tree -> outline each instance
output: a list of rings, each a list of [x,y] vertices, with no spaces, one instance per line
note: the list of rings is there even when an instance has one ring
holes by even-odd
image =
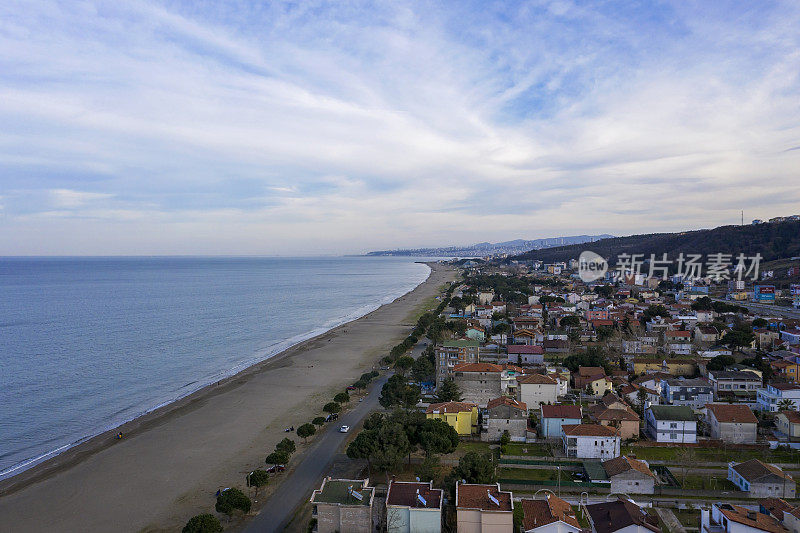
[[[750,346],[755,338],[754,334],[745,326],[740,326],[728,332],[724,335],[721,341],[724,344],[728,346],[733,350],[746,346]]]
[[[325,417],[320,416],[316,417],[312,420],[313,424],[317,426],[323,426],[326,422],[326,421]]]
[[[777,404],[777,409],[780,411],[792,411],[795,409],[793,400],[789,399],[790,398],[786,398],[781,400]]]
[[[575,315],[568,315],[561,318],[560,324],[562,328],[572,327],[576,328],[580,326],[580,318]]]
[[[418,402],[420,397],[420,390],[419,386],[409,385],[403,376],[395,374],[389,378],[382,388],[379,400],[380,405],[386,408],[390,408],[394,406],[402,406],[408,408],[415,406]]]
[[[415,472],[417,477],[424,481],[436,480],[440,476],[441,468],[440,461],[438,456],[426,456],[420,464],[416,468]]]
[[[405,375],[408,370],[412,367],[414,363],[414,359],[409,356],[403,356],[399,358],[395,363],[395,367],[401,375]]]
[[[288,455],[293,454],[296,450],[296,446],[294,441],[288,438],[284,438],[276,445],[275,449],[278,451],[284,452]]]
[[[768,326],[769,322],[766,319],[759,317],[752,321],[752,327],[757,328],[762,328]]]
[[[331,414],[340,412],[341,408],[340,404],[336,402],[329,402],[323,407],[323,411],[324,411]]]
[[[377,431],[377,446],[372,455],[372,465],[380,471],[387,471],[395,469],[399,467],[411,447],[404,429],[400,424],[387,422],[380,427]]]
[[[462,398],[460,390],[457,384],[452,379],[448,379],[443,381],[437,392],[436,398],[437,402],[461,401]]]
[[[289,455],[285,452],[281,451],[275,451],[266,456],[265,463],[269,465],[284,464],[288,463],[289,459]]]
[[[685,482],[689,469],[696,468],[696,454],[694,448],[686,447],[678,449],[675,456],[675,461],[682,466],[682,474],[681,485],[685,485]]]
[[[731,365],[735,363],[735,358],[730,355],[725,354],[721,354],[711,359],[707,364],[707,370],[711,371],[715,371],[724,370],[724,368]]]
[[[350,397],[348,393],[346,392],[340,392],[335,395],[333,401],[340,404],[347,403],[350,401]]]
[[[482,454],[473,451],[467,453],[460,459],[458,464],[452,471],[451,475],[454,479],[459,480],[464,479],[466,483],[481,484],[490,484],[496,482],[495,466],[491,454]]]
[[[713,303],[709,297],[704,296],[697,299],[692,303],[691,308],[696,311],[699,310],[708,311],[713,309]]]
[[[507,454],[507,446],[511,441],[510,435],[507,429],[502,434],[500,440],[500,450],[501,454]]]
[[[435,369],[433,362],[427,357],[423,355],[417,358],[411,368],[412,376],[417,382],[425,382],[430,381],[433,376]]]
[[[217,517],[209,513],[193,516],[182,529],[182,533],[218,533],[224,530]]]
[[[609,326],[602,325],[597,327],[596,332],[597,332],[598,340],[603,341],[607,340],[613,333],[613,327]]]
[[[353,383],[353,386],[360,390],[364,390],[367,386],[368,382],[361,379],[360,379]]]
[[[314,425],[310,423],[305,423],[297,428],[297,435],[305,440],[316,433],[316,429]]]
[[[248,486],[255,487],[257,491],[261,487],[267,485],[269,480],[269,474],[265,470],[257,469],[247,475],[246,480]]]
[[[350,442],[346,450],[347,457],[351,459],[366,459],[371,470],[371,463],[373,455],[379,446],[377,438],[377,429],[364,429]]]
[[[245,514],[249,513],[252,504],[250,498],[237,488],[231,488],[219,493],[215,507],[216,511],[228,515],[230,518],[235,510],[240,510]]]
[[[446,454],[451,453],[455,450],[459,443],[459,438],[458,434],[454,428],[442,420],[434,419],[425,419],[419,428],[418,432],[417,441],[427,456],[435,454]]]

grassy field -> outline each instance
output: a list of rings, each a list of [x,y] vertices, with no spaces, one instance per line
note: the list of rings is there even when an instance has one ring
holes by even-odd
[[[552,457],[551,449],[550,445],[533,443],[531,444],[511,443],[506,446],[506,455],[532,456],[547,457]]]
[[[558,481],[558,469],[524,469],[502,468],[498,472],[498,477],[502,479],[513,479],[539,481]],[[562,469],[561,476],[561,481],[570,481],[574,480],[574,472],[567,471]]]
[[[800,453],[788,451],[766,450],[727,450],[723,448],[695,448],[692,453],[694,457],[690,457],[690,462],[717,462],[744,461],[754,458],[773,463],[800,463]],[[622,455],[635,455],[638,459],[671,461],[680,459],[683,448],[649,447],[622,446]]]
[[[684,482],[682,475],[676,475],[679,482],[682,482],[682,489],[695,490],[737,490],[737,488],[733,483],[726,479],[726,473],[720,471],[720,475],[709,474],[695,475],[693,474],[687,475]]]
[[[683,526],[688,527],[693,527],[697,528],[699,523],[700,515],[700,511],[696,509],[675,509],[673,511],[676,517]]]

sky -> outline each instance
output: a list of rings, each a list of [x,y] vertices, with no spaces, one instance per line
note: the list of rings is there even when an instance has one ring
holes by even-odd
[[[4,0],[0,5],[0,255],[235,254],[282,255],[344,254],[391,248],[449,245],[583,234],[629,234],[704,228],[744,221],[800,213],[800,6],[799,2],[465,1],[454,2],[108,1]]]

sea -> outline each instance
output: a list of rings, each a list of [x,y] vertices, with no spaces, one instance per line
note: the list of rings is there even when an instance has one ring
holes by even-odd
[[[412,290],[427,278],[430,268],[411,257],[330,257],[308,258],[222,257],[99,257],[95,258],[0,258],[0,479],[10,477],[81,442],[266,359],[298,343],[364,315]]]

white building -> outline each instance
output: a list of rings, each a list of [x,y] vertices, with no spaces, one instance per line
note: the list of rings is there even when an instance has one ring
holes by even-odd
[[[658,442],[683,443],[697,443],[697,421],[691,408],[686,406],[652,405],[645,412],[645,433]]]
[[[526,374],[516,376],[517,388],[517,400],[526,404],[529,411],[538,411],[541,404],[555,404],[557,401],[559,386],[556,380],[548,376],[537,374]]]
[[[620,437],[616,428],[594,424],[562,425],[562,441],[565,454],[569,457],[601,459],[612,459],[620,456]]]
[[[750,533],[786,531],[779,521],[768,515],[737,505],[726,503],[713,503],[711,510],[701,509],[701,532],[738,533]]]
[[[769,384],[764,388],[758,389],[757,396],[758,407],[760,411],[776,412],[785,408],[779,406],[782,401],[787,399],[793,402],[793,407],[789,410],[796,410],[800,409],[800,384],[794,383],[776,383]]]

